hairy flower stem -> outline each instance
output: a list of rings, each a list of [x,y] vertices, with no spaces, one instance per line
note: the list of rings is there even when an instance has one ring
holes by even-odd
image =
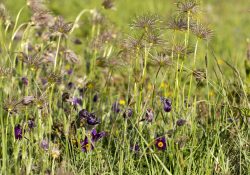
[[[60,48],[61,38],[62,38],[62,34],[59,34],[59,37],[57,47],[55,58],[54,65],[54,72],[56,72],[57,62],[59,52]]]
[[[197,38],[194,52],[194,56],[193,69],[194,71],[196,68],[196,59],[197,55],[198,45],[199,39]],[[189,87],[188,96],[188,102],[190,99],[191,95],[192,83],[193,77],[191,74],[190,79]]]

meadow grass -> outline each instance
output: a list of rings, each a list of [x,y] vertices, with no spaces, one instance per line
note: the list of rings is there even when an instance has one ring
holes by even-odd
[[[232,0],[224,1],[200,1],[190,0],[184,1],[147,0],[143,1],[137,0],[103,1],[98,1],[58,0],[52,1],[30,0],[8,1],[1,2],[0,13],[0,119],[1,147],[0,160],[1,174],[120,174],[168,174],[208,174],[246,174],[250,174],[250,142],[249,138],[250,110],[250,67],[249,12],[247,0],[242,0],[236,3]]]

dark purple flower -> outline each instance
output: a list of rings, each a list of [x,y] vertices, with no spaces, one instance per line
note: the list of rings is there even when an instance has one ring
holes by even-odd
[[[80,88],[78,89],[80,96],[83,96],[86,89],[84,88]]]
[[[82,99],[80,98],[75,97],[71,100],[72,104],[72,105],[77,106],[78,105],[82,106]]]
[[[119,113],[120,112],[119,103],[117,101],[113,103],[112,107],[112,111],[116,113]]]
[[[67,74],[70,75],[73,73],[73,69],[69,69],[68,71],[67,69]]]
[[[179,126],[182,126],[186,124],[186,120],[184,119],[178,119],[176,123],[178,127]]]
[[[33,129],[35,126],[35,124],[34,119],[29,119],[28,121],[28,125],[29,129]]]
[[[91,133],[92,137],[92,142],[96,142],[102,138],[106,136],[106,132],[102,131],[102,132],[97,133],[96,129],[93,129]]]
[[[129,118],[132,117],[133,113],[133,111],[130,107],[128,110],[127,108],[123,114],[123,117],[125,118]]]
[[[65,101],[69,100],[70,96],[71,95],[67,92],[64,92],[62,95],[62,101],[67,102]]]
[[[43,139],[40,144],[40,146],[43,150],[47,151],[49,148],[49,144],[48,140]]]
[[[22,138],[22,129],[20,125],[18,125],[20,124],[16,125],[14,129],[15,135],[15,139],[17,140],[21,140]]]
[[[97,118],[93,113],[89,113],[91,114],[87,117],[87,122],[88,124],[94,126],[92,125],[96,125],[100,123],[100,122]]]
[[[23,85],[27,86],[29,82],[27,78],[26,77],[22,77],[21,80]]]
[[[163,97],[161,97],[161,101],[163,105],[163,108],[165,112],[170,112],[172,108],[172,105],[171,100]]]
[[[85,119],[90,116],[90,113],[85,109],[83,109],[79,111],[78,115],[79,119]]]
[[[98,100],[98,95],[96,93],[93,98],[93,102],[97,102]]]
[[[156,148],[159,150],[165,150],[167,146],[166,141],[166,140],[165,136],[161,137],[160,137],[156,139],[155,144]]]
[[[47,79],[43,78],[41,79],[42,85],[46,85],[48,83]]]
[[[82,41],[81,40],[77,38],[77,39],[74,40],[74,44],[79,45],[83,44],[82,43]]]
[[[73,82],[69,82],[68,85],[68,89],[72,89],[74,87],[74,83]]]
[[[91,143],[90,142],[88,138],[86,136],[84,140],[84,141],[81,142],[81,147],[83,152],[87,152],[93,150],[94,148],[93,144]]]
[[[135,152],[139,152],[140,148],[138,144],[137,143],[135,144],[131,144],[130,146],[130,150]]]

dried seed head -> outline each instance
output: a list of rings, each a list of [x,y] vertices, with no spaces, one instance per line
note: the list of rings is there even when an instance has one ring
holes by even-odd
[[[123,41],[123,46],[126,50],[130,51],[134,51],[142,49],[144,46],[144,44],[142,42],[142,38],[138,38],[130,36],[128,36],[128,38]]]
[[[165,40],[164,40],[162,35],[156,32],[149,32],[151,33],[147,33],[146,38],[145,40],[147,40],[145,41],[151,45],[156,46],[164,45],[166,43]]]
[[[148,122],[152,122],[154,117],[154,113],[152,109],[148,108],[147,110],[146,108],[145,120]]]
[[[39,52],[36,52],[34,55],[30,56],[32,55],[28,55],[23,52],[18,52],[17,57],[17,59],[27,64],[27,65],[30,69],[32,71],[36,71],[44,62],[43,57],[42,59],[40,55]]]
[[[184,58],[186,54],[187,55],[188,55],[192,53],[193,51],[185,46],[186,45],[181,43],[177,43],[173,45],[167,49],[167,53],[168,55],[172,55],[173,53],[173,57],[176,58]]]
[[[94,9],[89,12],[92,14],[92,23],[95,24],[100,24],[104,22],[104,17],[98,10]]]
[[[35,25],[42,27],[51,27],[53,26],[55,22],[54,18],[51,14],[50,12],[46,11],[39,11],[33,14],[31,19]]]
[[[26,106],[30,104],[32,104],[35,99],[35,97],[33,96],[25,96],[22,100],[22,104]]]
[[[199,9],[197,8],[199,7],[198,3],[193,0],[186,0],[183,2],[181,1],[177,3],[177,8],[180,13],[188,13],[195,14],[197,13]]]
[[[60,16],[56,18],[54,25],[50,27],[51,32],[56,33],[65,34],[65,35],[69,33],[73,27],[73,23],[70,22],[66,23],[65,22],[63,18],[63,17]]]
[[[167,29],[175,30],[176,32],[176,30],[180,31],[184,31],[188,29],[187,20],[185,18],[181,17],[175,17],[171,19],[170,19],[167,24]]]
[[[156,55],[152,56],[151,62],[150,63],[151,65],[156,66],[163,67],[172,65],[172,63],[170,58],[167,54],[163,53],[157,53]]]
[[[4,21],[2,22],[4,23],[7,24],[5,23],[10,23],[10,18],[6,9],[4,5],[5,4],[0,3],[0,21]]]
[[[33,13],[44,11],[47,11],[47,8],[44,2],[44,0],[27,0],[27,6],[31,9]]]
[[[66,60],[71,63],[77,63],[79,61],[78,57],[72,50],[68,49],[64,51],[64,55]]]
[[[159,28],[158,25],[158,24],[160,21],[160,19],[158,15],[152,14],[144,14],[146,15],[137,16],[133,21],[131,25],[132,28],[137,29],[142,29],[146,31],[154,30]]]
[[[12,75],[12,69],[8,68],[0,67],[0,78],[4,78],[8,77]]]
[[[195,35],[199,38],[203,40],[206,40],[207,41],[211,39],[213,35],[213,31],[207,27],[201,24],[197,25],[193,25],[191,26],[191,30],[193,33]]]
[[[22,105],[21,101],[14,97],[10,98],[8,98],[8,99],[4,101],[3,109],[7,112],[11,114],[16,113],[21,109]]]
[[[206,74],[205,70],[201,69],[196,69],[198,70],[193,71],[193,75],[195,78],[198,84],[202,83],[205,79],[206,81]]]

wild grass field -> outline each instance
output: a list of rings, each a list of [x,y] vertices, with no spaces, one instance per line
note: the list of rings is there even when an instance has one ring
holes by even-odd
[[[112,0],[1,0],[0,5],[0,158],[1,175],[22,174],[71,175],[75,174],[92,175],[147,175],[246,175],[250,174],[250,28],[250,9],[249,0]]]

